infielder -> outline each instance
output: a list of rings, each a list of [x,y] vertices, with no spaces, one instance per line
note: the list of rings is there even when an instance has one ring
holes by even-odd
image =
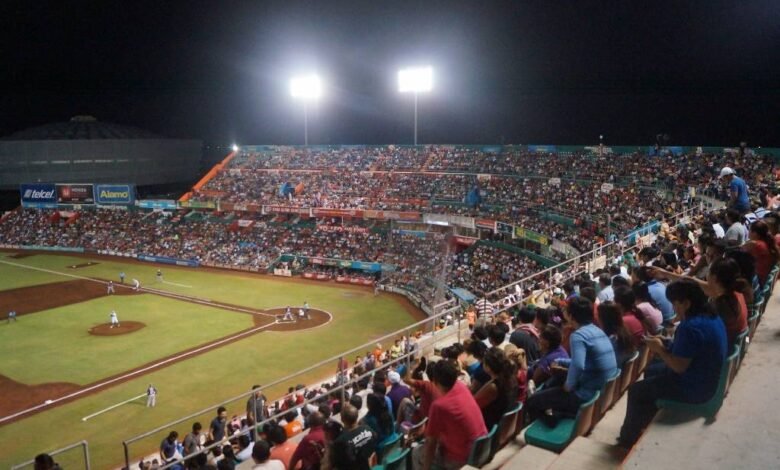
[[[110,324],[111,322],[110,328],[119,327],[121,327],[116,312],[112,310],[110,314]]]
[[[160,283],[164,282],[163,279],[163,275],[161,270],[159,268],[156,273],[157,282],[161,282]]]
[[[308,321],[310,318],[309,309],[310,309],[309,305],[307,301],[305,301],[303,307],[303,309],[305,313],[305,317]]]
[[[124,284],[125,274],[122,270],[120,273],[119,271],[119,278],[121,283]]]
[[[113,281],[109,281],[108,285],[107,286],[107,295],[115,294],[114,293],[114,286]]]
[[[303,308],[299,308],[298,313],[298,320],[303,320],[305,317],[305,312]]]
[[[156,388],[154,388],[152,384],[149,384],[148,388],[147,389],[147,399],[146,406],[149,407],[155,407],[156,403],[156,398],[157,392]]]
[[[140,283],[137,279],[133,279],[133,290],[135,291],[139,291],[140,287]]]
[[[283,319],[283,321],[295,321],[291,309],[291,307],[287,306],[285,312]]]
[[[9,323],[13,320],[15,323],[17,320],[17,314],[15,310],[10,310],[7,317],[7,323]]]

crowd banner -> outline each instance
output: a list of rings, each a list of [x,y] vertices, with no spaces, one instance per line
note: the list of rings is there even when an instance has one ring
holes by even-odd
[[[100,184],[96,186],[95,197],[97,204],[106,205],[116,204],[117,205],[133,205],[135,201],[135,196],[134,187],[129,184],[116,184],[108,185]]]
[[[274,205],[264,205],[261,210],[263,214],[273,214],[277,213],[290,214],[296,214],[300,215],[311,216],[311,209],[292,206]],[[250,211],[255,212],[250,206],[245,209]],[[241,210],[236,208],[236,205],[234,205],[232,210]]]
[[[145,255],[138,255],[137,259],[144,261],[158,263],[168,264],[180,266],[195,267],[199,267],[199,262],[196,260],[185,260],[173,258],[157,256]]]
[[[57,204],[95,204],[94,188],[94,184],[56,184],[57,200]]]
[[[423,218],[423,222],[427,224],[439,225],[456,226],[474,229],[475,227],[475,219],[472,217],[453,215],[439,214],[424,214]]]
[[[496,225],[496,221],[491,219],[481,219],[477,218],[476,220],[475,218],[475,227],[478,228],[483,229],[487,229],[493,231],[495,231]]]
[[[348,217],[363,218],[363,210],[355,209],[326,209],[318,208],[313,210],[313,215],[316,217]]]
[[[61,252],[66,252],[83,253],[84,249],[80,247],[68,247],[54,246],[32,245],[22,245],[17,248],[28,250],[48,251]]]
[[[57,201],[55,184],[20,184],[20,194],[22,206],[32,208],[56,208]]]
[[[214,201],[197,201],[187,200],[185,201],[179,201],[179,206],[183,208],[202,209],[217,209],[217,203]]]
[[[317,224],[317,230],[319,231],[337,233],[358,233],[365,234],[369,233],[369,229],[367,227],[353,226],[334,225],[322,224]]]
[[[550,240],[548,237],[530,230],[523,228],[519,226],[515,226],[514,231],[514,237],[538,243],[542,245],[546,246],[550,244]]]

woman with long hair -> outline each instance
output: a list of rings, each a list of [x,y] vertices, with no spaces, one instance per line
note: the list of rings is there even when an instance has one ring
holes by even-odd
[[[362,420],[363,424],[369,427],[378,434],[376,451],[379,456],[385,444],[395,436],[395,425],[394,420],[387,407],[384,397],[376,393],[369,393],[366,397],[367,413]]]
[[[780,252],[774,238],[769,232],[769,227],[763,220],[757,220],[751,224],[749,232],[749,240],[744,246],[744,250],[750,253],[754,258],[756,263],[755,269],[762,287],[767,281],[768,275],[774,265],[780,261]]]
[[[667,368],[663,373],[636,382],[629,387],[627,413],[618,439],[619,445],[629,448],[635,444],[644,429],[652,420],[658,410],[655,405],[656,399],[669,399],[691,403],[701,403],[711,399],[716,391],[727,352],[727,343],[725,327],[720,317],[714,312],[707,295],[695,280],[685,279],[671,283],[666,290],[666,295],[680,321],[670,348],[666,348],[660,337],[646,337],[645,342],[650,351],[658,355]]]
[[[620,286],[615,289],[614,305],[620,309],[622,317],[622,322],[631,335],[632,340],[635,346],[639,346],[645,333],[650,334],[654,334],[652,322],[645,324],[642,317],[635,307],[636,300],[631,288],[626,286]]]
[[[503,350],[493,347],[488,350],[484,357],[483,364],[486,373],[490,376],[490,380],[486,383],[475,393],[474,397],[482,412],[486,428],[490,429],[493,425],[498,424],[503,414],[510,410],[516,405],[518,396],[518,388],[515,364],[507,358]]]
[[[622,367],[625,363],[633,355],[637,348],[632,334],[624,324],[624,316],[616,303],[608,301],[598,305],[598,312],[602,330],[606,333],[613,345],[618,369]]]
[[[722,319],[725,325],[729,344],[733,344],[737,335],[747,328],[747,305],[743,295],[738,290],[739,267],[734,260],[727,258],[722,258],[717,260],[711,265],[707,283],[711,302],[717,313]]]
[[[632,285],[632,290],[635,300],[635,308],[642,318],[642,322],[649,334],[656,334],[662,329],[663,317],[662,313],[653,300],[649,292],[648,284],[639,282]]]
[[[551,367],[557,359],[569,359],[569,354],[562,346],[562,333],[558,327],[551,325],[547,325],[541,330],[540,339],[540,346],[542,357],[534,364],[529,368],[528,375],[529,379],[533,381],[536,386],[540,385],[548,380],[553,374]]]

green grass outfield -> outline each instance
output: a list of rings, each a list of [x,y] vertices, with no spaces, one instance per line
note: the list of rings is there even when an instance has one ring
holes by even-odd
[[[306,299],[312,306],[333,313],[333,321],[317,329],[293,332],[263,332],[155,371],[68,404],[54,408],[0,428],[0,469],[28,459],[40,452],[55,449],[83,439],[89,442],[93,468],[106,468],[123,463],[122,440],[246,391],[255,383],[267,383],[414,322],[413,318],[395,298],[387,295],[373,296],[368,290],[330,284],[294,282],[259,276],[252,277],[162,266],[166,281],[182,285],[156,284],[154,288],[256,308],[267,308],[302,304]],[[55,255],[41,255],[20,259],[10,259],[0,254],[0,260],[76,275],[117,279],[118,272],[123,270],[129,279],[136,277],[145,285],[154,284],[157,266],[98,260],[99,265],[73,270],[66,265],[86,263],[87,258]],[[151,381],[160,392],[157,408],[148,409],[138,404],[129,404],[84,422],[82,417],[142,393]],[[307,383],[334,373],[336,364],[329,365],[266,392],[269,397],[279,397],[290,384]],[[135,335],[155,330],[149,318],[146,328],[126,336],[101,338],[118,340],[115,349],[132,356],[138,347],[132,340]],[[131,446],[131,457],[135,459],[156,450],[164,433]],[[85,345],[77,341],[54,341],[50,347],[62,356],[73,354]],[[0,354],[0,374],[13,375],[5,370],[20,369],[8,359],[17,360],[17,353],[12,348]],[[62,277],[52,274],[30,276],[28,285],[60,281]],[[56,309],[22,317],[12,327],[57,313]],[[122,302],[148,298],[165,303],[178,301],[151,295],[121,297]],[[107,320],[105,305],[95,305],[99,323]],[[72,380],[78,373],[85,381],[92,372],[74,371],[68,375]],[[229,413],[240,413],[244,402],[229,406]],[[247,315],[221,311],[240,321],[249,319]],[[7,277],[7,266],[0,263],[0,280]],[[181,436],[186,434],[189,422],[176,427]],[[53,334],[56,339],[56,323],[46,322]],[[199,306],[189,303],[183,303],[185,312]],[[185,342],[190,347],[202,340],[190,341],[188,332]],[[200,418],[205,427],[213,413]],[[36,360],[34,354],[28,357],[31,369]],[[83,331],[95,322],[89,317]],[[117,307],[121,321],[124,317],[123,308]],[[203,315],[211,309],[204,306]],[[78,305],[94,304],[95,300]],[[43,341],[38,347],[46,349]]]

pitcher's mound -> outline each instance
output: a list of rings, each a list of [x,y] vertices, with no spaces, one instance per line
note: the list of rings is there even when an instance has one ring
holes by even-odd
[[[98,325],[89,329],[89,334],[100,336],[111,336],[127,334],[144,328],[146,326],[143,322],[127,321],[121,321],[119,327],[111,328],[110,322]]]

